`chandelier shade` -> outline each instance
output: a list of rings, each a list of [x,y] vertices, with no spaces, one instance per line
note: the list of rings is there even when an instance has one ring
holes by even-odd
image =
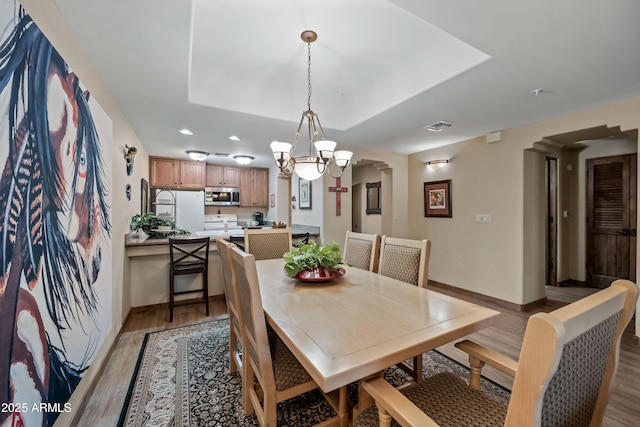
[[[283,176],[288,177],[295,172],[300,178],[311,181],[320,178],[325,172],[335,178],[342,176],[343,172],[350,163],[353,152],[344,150],[334,151],[338,143],[327,139],[317,114],[311,110],[311,55],[310,46],[317,38],[317,33],[308,30],[301,33],[301,39],[307,43],[308,57],[308,88],[307,109],[303,112],[292,144],[285,142],[273,141],[270,145],[275,161]],[[307,155],[295,156],[295,151],[305,120],[308,133],[309,150]],[[338,174],[334,175],[330,170],[332,163],[338,167]]]

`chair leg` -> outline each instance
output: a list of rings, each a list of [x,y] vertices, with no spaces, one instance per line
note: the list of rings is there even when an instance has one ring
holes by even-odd
[[[229,369],[230,373],[234,373],[239,369],[236,363],[237,341],[237,337],[236,337],[234,329],[232,325],[232,317],[229,320],[230,325],[229,326],[229,353],[230,357],[229,364]]]
[[[206,310],[206,315],[209,316],[209,307],[208,286],[208,271],[206,268],[203,274],[203,282],[204,286],[203,291],[203,296],[205,304]]]
[[[414,380],[418,383],[423,381],[424,380],[423,369],[423,363],[422,354],[419,355],[414,357],[413,360]]]
[[[175,276],[174,276],[173,272],[170,272],[170,299],[169,303],[170,313],[170,322],[174,321],[173,320],[174,300],[174,284],[175,286],[174,280]]]

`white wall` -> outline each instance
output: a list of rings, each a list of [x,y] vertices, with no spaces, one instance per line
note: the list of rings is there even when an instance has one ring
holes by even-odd
[[[353,191],[352,199],[353,205],[356,205],[355,197],[359,198],[357,201],[362,208],[359,210],[353,209],[353,223],[359,225],[357,229],[351,230],[357,232],[371,234],[382,234],[382,218],[385,214],[389,216],[391,212],[382,211],[382,214],[366,214],[367,198],[367,190],[366,183],[382,182],[382,174],[380,170],[372,165],[365,165],[367,166],[354,167],[352,174],[352,185],[360,184],[361,191],[357,193]],[[381,197],[392,190],[390,187],[381,188]],[[342,197],[349,197],[346,194]]]
[[[432,240],[430,279],[518,304],[533,302],[538,294],[540,275],[537,271],[531,277],[525,265],[539,263],[542,240],[528,241],[529,231],[525,229],[525,198],[527,197],[525,179],[537,179],[538,172],[524,169],[532,159],[526,159],[525,150],[531,149],[536,141],[543,141],[544,137],[602,125],[619,126],[623,131],[640,128],[640,97],[555,118],[546,121],[503,131],[501,141],[488,145],[482,137],[411,155],[409,159],[409,219],[412,239],[426,236]],[[425,181],[452,178],[453,218],[424,218],[422,186]],[[422,163],[435,158],[448,158],[452,160],[446,168],[433,172],[426,169]],[[475,222],[475,214],[492,214],[492,224],[479,224]]]

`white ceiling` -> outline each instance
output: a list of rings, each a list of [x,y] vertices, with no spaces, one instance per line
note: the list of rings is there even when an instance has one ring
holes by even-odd
[[[640,3],[636,0],[545,0],[508,2],[497,0],[269,0],[116,0],[55,1],[150,155],[186,157],[185,149],[256,156],[256,165],[270,166],[269,143],[273,140],[292,141],[302,111],[307,107],[307,46],[299,37],[307,28],[318,32],[318,40],[311,45],[312,108],[320,117],[328,137],[338,142],[338,147],[366,147],[408,154],[575,111],[640,95]],[[451,123],[451,128],[439,133],[426,132],[422,126],[441,120]],[[243,139],[235,144],[226,138],[233,133]],[[182,128],[192,129],[193,137],[177,133]],[[209,161],[223,163],[233,161],[211,156]],[[531,94],[532,89],[545,89],[538,97]]]

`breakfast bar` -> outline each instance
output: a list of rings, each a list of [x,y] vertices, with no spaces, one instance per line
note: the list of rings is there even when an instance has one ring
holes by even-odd
[[[149,238],[143,241],[137,241],[129,235],[125,240],[125,251],[123,300],[129,301],[131,307],[139,307],[166,303],[169,299],[169,251],[168,238]],[[220,260],[217,253],[215,242],[218,237],[228,239],[232,236],[243,236],[243,230],[236,230],[228,231],[220,230],[208,234],[211,240],[209,258],[209,268],[208,279],[210,296],[223,295],[224,293],[220,272]],[[183,289],[195,289],[201,286],[201,276],[184,276],[176,278],[176,285]],[[293,224],[291,228],[293,234],[309,233],[312,240],[318,241],[320,237],[320,227]],[[200,235],[193,233],[192,237],[201,237]]]

